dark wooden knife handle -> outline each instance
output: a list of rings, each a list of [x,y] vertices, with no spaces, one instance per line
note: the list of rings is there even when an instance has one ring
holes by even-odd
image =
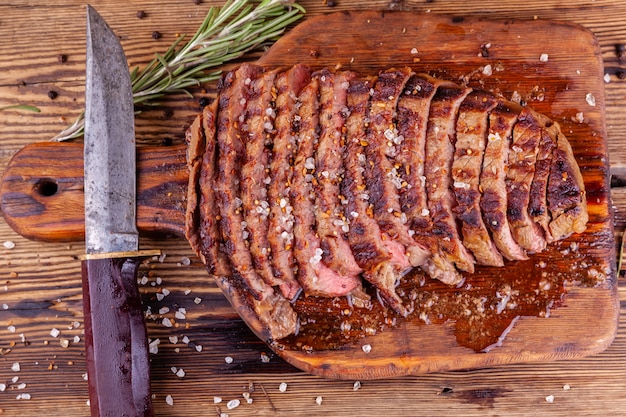
[[[91,259],[82,261],[83,295],[83,306],[85,321],[85,342],[91,415],[101,417],[116,417],[120,416],[139,417],[153,416],[151,401],[149,351],[143,311],[136,281],[139,258],[118,258],[114,259]]]
[[[18,234],[33,240],[56,242],[81,241],[84,237],[83,149],[83,144],[43,142],[27,146],[14,155],[5,171],[0,188],[1,210],[6,221]],[[185,145],[137,148],[137,225],[141,235],[171,235],[184,236],[184,218],[188,177]]]

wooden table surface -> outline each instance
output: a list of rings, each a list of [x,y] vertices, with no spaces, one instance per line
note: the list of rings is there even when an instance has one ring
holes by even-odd
[[[155,414],[159,416],[248,416],[323,416],[585,416],[626,415],[626,321],[621,320],[615,341],[605,352],[579,360],[526,364],[370,381],[333,381],[305,374],[277,358],[243,324],[182,238],[143,238],[141,248],[161,248],[166,257],[143,268],[141,290],[148,312],[148,334],[159,353],[151,355]],[[83,243],[37,243],[22,238],[0,219],[0,259],[0,416],[88,416],[84,353],[79,256],[84,248]],[[0,111],[0,175],[13,154],[29,143],[47,141],[66,126],[82,110],[84,90],[85,2],[68,0],[29,1],[16,0],[0,6],[0,107],[18,104],[34,105],[41,109],[40,114],[17,110]],[[463,16],[485,16],[500,19],[556,19],[579,23],[597,35],[606,69],[606,120],[611,168],[616,237],[619,243],[626,221],[626,122],[623,115],[626,102],[626,51],[620,61],[618,46],[626,44],[626,1],[505,1],[483,0],[475,5],[465,0],[404,1],[300,0],[309,17],[337,10],[359,9],[428,11]],[[164,52],[179,34],[193,33],[214,1],[172,0],[167,1],[129,0],[122,2],[106,0],[94,4],[120,37],[131,66],[146,64],[157,52]],[[194,99],[180,95],[163,101],[163,106],[145,111],[136,119],[139,144],[179,143],[198,109],[200,97],[210,97],[214,84],[194,90]],[[626,304],[626,285],[619,279],[620,300]],[[227,402],[238,399],[242,405],[228,410]],[[172,327],[163,325],[163,318],[171,319]],[[288,386],[284,393],[278,388],[283,381]],[[143,19],[136,18],[141,9],[146,13]],[[165,396],[171,396],[173,404],[168,406]],[[156,30],[162,37],[153,39]]]

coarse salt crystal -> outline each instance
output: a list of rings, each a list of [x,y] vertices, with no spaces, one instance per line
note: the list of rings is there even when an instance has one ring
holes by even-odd
[[[185,375],[185,371],[181,368],[179,369],[175,372],[176,376],[180,377],[178,378],[183,378]]]
[[[165,296],[161,293],[156,293],[156,297],[158,301],[162,301],[163,300]]]
[[[31,395],[27,393],[21,393],[23,394],[18,394],[16,397],[16,399],[21,400],[19,399],[29,400],[31,399]]]
[[[169,339],[170,343],[175,344],[179,343],[178,342],[178,336],[169,336],[168,339]]]
[[[7,330],[11,333],[15,333],[16,331],[16,327],[12,325],[9,325],[7,328]]]
[[[596,100],[594,95],[590,93],[588,93],[585,98],[587,103],[591,106],[594,107],[596,104]]]
[[[567,391],[571,389],[571,386],[569,384],[565,384],[563,387],[563,390]]]
[[[318,404],[316,405],[321,405],[323,401],[323,400],[322,396],[317,396],[315,402]]]
[[[157,338],[149,343],[149,352],[152,354],[157,354],[158,352],[158,346],[160,343],[160,339]]]
[[[412,55],[418,54],[418,49],[414,47],[415,48],[412,48],[410,52],[411,52]]]
[[[541,54],[540,59],[541,62],[548,62],[549,57],[548,54],[544,53],[545,54]]]
[[[231,410],[238,407],[240,404],[240,400],[236,399],[232,399],[234,400],[230,400],[227,404],[227,408],[230,410]]]
[[[492,70],[492,66],[490,65],[486,65],[485,67],[484,65],[483,72],[482,70],[483,75],[487,76],[491,76],[493,72]]]
[[[27,385],[26,383],[21,383],[15,387],[19,390],[25,389]]]
[[[270,357],[264,352],[263,351],[260,355],[261,361],[262,363],[266,363],[270,362]]]
[[[194,303],[196,304],[200,304],[202,301],[202,299],[198,297],[194,298]]]
[[[0,392],[4,392],[6,390],[7,386],[6,384],[2,383],[0,383]]]
[[[196,344],[195,349],[197,352],[201,352],[203,348],[202,347],[201,345],[197,345]]]
[[[353,390],[356,391],[360,389],[361,387],[361,382],[359,381],[355,381],[353,385]]]
[[[15,384],[19,380],[19,376],[14,376],[11,380],[11,382]]]
[[[21,367],[19,363],[20,362],[16,362],[12,364],[11,369],[14,372],[19,372],[21,369]]]
[[[183,343],[185,344],[189,344],[190,342],[190,340],[188,336],[184,336],[182,340]]]
[[[553,403],[555,398],[554,395],[549,395],[545,397],[545,401],[549,403]]]
[[[80,341],[80,336],[76,335],[75,335],[73,339],[74,343],[79,343]]]
[[[3,244],[3,246],[7,249],[11,249],[15,248],[15,243],[12,241],[5,241]]]
[[[233,363],[234,359],[232,357],[228,356],[224,357],[225,363],[229,364]]]
[[[9,305],[5,303],[3,303],[2,306],[3,309],[5,310],[9,309]]]
[[[173,324],[171,320],[169,318],[165,317],[162,321],[162,325],[169,328],[173,326]]]
[[[166,314],[170,311],[169,307],[165,306],[159,309],[159,314]]]
[[[161,277],[157,277],[155,280],[155,284],[157,285],[161,285],[162,283],[162,279]]]
[[[176,311],[175,316],[177,319],[182,320],[186,319],[186,309],[184,308],[180,308]]]
[[[279,389],[280,392],[286,392],[287,388],[287,383],[283,382],[281,382],[278,389]]]
[[[610,74],[606,73],[604,76],[604,79],[605,83],[610,83],[611,79]]]
[[[173,397],[171,395],[167,395],[165,399],[166,404],[172,406],[174,403]]]
[[[216,404],[217,404],[222,402],[222,398],[220,397],[214,396],[213,400],[215,405]]]
[[[365,344],[367,345],[363,345],[362,348],[363,352],[368,353],[370,353],[372,348],[370,344]]]
[[[53,327],[50,331],[50,335],[55,338],[59,336],[60,332],[58,329],[54,328]]]

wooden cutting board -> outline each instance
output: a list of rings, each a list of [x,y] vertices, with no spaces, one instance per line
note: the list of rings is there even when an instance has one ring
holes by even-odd
[[[587,231],[557,244],[526,262],[509,262],[505,268],[480,268],[457,289],[424,279],[402,285],[418,299],[421,310],[406,320],[383,315],[375,299],[370,314],[353,315],[345,300],[300,299],[294,308],[316,318],[315,323],[304,323],[299,335],[272,345],[273,349],[288,362],[306,371],[328,377],[347,379],[370,379],[409,374],[522,362],[577,358],[604,350],[615,337],[619,310],[615,273],[615,248],[610,204],[601,53],[592,33],[572,24],[544,21],[494,21],[425,14],[377,12],[345,12],[309,19],[281,39],[258,62],[268,66],[288,66],[301,61],[317,69],[326,66],[348,69],[363,73],[374,73],[393,66],[411,65],[413,70],[499,92],[506,98],[517,97],[561,124],[564,134],[569,138],[584,175],[590,215]],[[4,218],[18,233],[33,239],[53,241],[81,240],[83,231],[82,146],[78,144],[41,143],[27,147],[14,157],[5,173],[0,191]],[[138,166],[138,227],[143,234],[182,235],[187,179],[184,146],[140,148]],[[251,328],[264,340],[266,333],[236,294],[225,294]]]

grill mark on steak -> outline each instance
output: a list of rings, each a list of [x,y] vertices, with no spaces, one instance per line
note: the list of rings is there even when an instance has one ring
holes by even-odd
[[[549,225],[550,230],[553,240],[559,240],[563,239],[574,233],[581,233],[585,230],[588,219],[587,205],[585,195],[585,188],[581,172],[575,158],[570,144],[560,130],[557,123],[554,123],[554,130],[550,129],[549,132],[556,135],[556,143],[557,147],[553,152],[553,161],[548,182],[548,205],[552,220]]]
[[[430,256],[430,251],[420,245],[412,238],[407,218],[401,211],[399,193],[403,185],[396,168],[389,157],[393,157],[397,152],[396,144],[402,139],[397,136],[397,129],[394,118],[399,98],[412,72],[408,67],[400,70],[393,69],[380,73],[373,89],[368,116],[369,124],[367,130],[365,147],[367,166],[365,173],[366,184],[369,191],[370,201],[375,217],[382,231],[404,246],[409,260],[413,266],[419,266],[425,263]]]
[[[290,194],[295,216],[293,253],[298,267],[298,279],[307,295],[340,296],[348,294],[355,289],[360,286],[360,278],[353,276],[343,276],[329,268],[321,261],[323,252],[320,240],[316,233],[315,210],[315,196],[312,183],[314,178],[315,166],[314,154],[318,139],[319,117],[318,107],[319,77],[313,77],[310,82],[303,90],[299,97],[299,105],[297,116],[300,125],[296,137],[298,147],[294,163],[292,185]]]
[[[249,250],[252,256],[254,268],[267,284],[273,286],[284,286],[284,281],[274,275],[271,260],[270,247],[267,236],[268,230],[269,202],[268,202],[266,178],[269,178],[266,169],[269,163],[269,150],[266,145],[273,130],[272,90],[276,74],[276,70],[262,73],[251,81],[246,105],[245,120],[241,126],[242,143],[246,150],[242,156],[243,161],[240,171],[240,195],[244,219],[248,235]]]
[[[552,154],[556,146],[556,136],[552,137],[548,131],[549,126],[553,126],[552,121],[541,115],[537,114],[536,116],[542,127],[541,132],[541,137],[538,145],[538,149],[534,175],[530,190],[529,207],[529,214],[534,222],[540,225],[544,233],[545,238],[548,243],[553,241],[549,226],[551,220],[547,200],[547,188],[552,160]]]
[[[317,233],[321,241],[321,247],[324,251],[322,261],[329,267],[341,275],[350,276],[356,276],[363,271],[357,263],[351,250],[346,235],[349,230],[349,221],[345,216],[342,204],[346,200],[339,194],[339,185],[344,174],[342,156],[345,152],[343,129],[347,115],[346,101],[349,83],[354,76],[352,72],[331,73],[327,68],[315,74],[319,79],[320,86],[319,95],[319,119],[320,133],[315,153],[315,179],[313,183],[316,199],[315,211],[317,226]]]
[[[296,145],[292,124],[296,111],[296,100],[302,89],[310,80],[310,71],[307,66],[298,65],[278,74],[275,81],[276,97],[275,102],[276,116],[274,124],[275,133],[271,157],[270,169],[271,181],[268,187],[268,200],[270,204],[270,210],[268,239],[272,255],[271,259],[274,270],[276,276],[284,281],[284,285],[280,287],[284,296],[290,300],[295,298],[301,289],[296,277],[296,266],[292,251],[293,241],[294,216],[290,193],[292,177],[292,166],[295,155]]]
[[[343,160],[345,168],[345,175],[341,185],[341,192],[347,202],[345,206],[345,215],[350,221],[348,236],[350,247],[358,264],[364,270],[363,277],[374,285],[383,299],[397,312],[404,315],[408,313],[396,291],[397,281],[411,266],[405,254],[405,247],[381,231],[369,207],[369,194],[365,183],[364,172],[366,168],[365,150],[363,144],[366,140],[366,120],[369,106],[370,90],[375,81],[375,76],[364,79],[356,79],[351,82],[348,91],[347,103],[349,115],[346,121],[346,144]]]
[[[541,137],[542,129],[534,113],[529,108],[524,108],[518,117],[518,121],[513,130],[513,139],[509,154],[509,163],[506,180],[508,201],[507,215],[513,236],[519,245],[530,253],[540,252],[547,246],[542,229],[531,217],[528,211],[531,185],[534,177],[538,148]]]
[[[432,225],[428,208],[426,192],[424,171],[426,136],[428,118],[430,110],[430,103],[436,92],[438,87],[442,85],[454,85],[453,83],[431,77],[425,74],[417,74],[410,77],[399,100],[397,108],[398,122],[397,121],[398,135],[404,139],[398,144],[395,160],[401,180],[407,185],[401,188],[400,199],[401,210],[407,216],[407,220],[414,238],[418,243],[431,251],[432,255],[421,268],[431,277],[447,283],[456,283],[462,280],[454,265],[441,254],[441,250],[437,241],[432,234]]]
[[[219,170],[216,183],[217,201],[220,213],[220,227],[225,251],[235,272],[246,283],[246,287],[258,301],[273,293],[273,289],[265,283],[255,270],[252,257],[248,247],[247,235],[239,196],[240,188],[240,165],[244,155],[245,149],[240,128],[245,116],[245,105],[252,79],[257,77],[262,70],[258,67],[243,63],[236,71],[228,73],[221,83],[217,122],[217,135],[220,157],[218,161]]]
[[[456,137],[454,157],[452,165],[452,172],[453,188],[456,204],[453,211],[461,222],[461,230],[463,245],[472,252],[478,264],[499,267],[504,265],[502,256],[493,242],[483,221],[480,207],[481,191],[479,180],[482,168],[490,111],[497,105],[497,99],[490,93],[479,90],[470,93],[460,106],[456,126]]]
[[[507,260],[524,260],[529,259],[525,251],[513,238],[507,217],[507,195],[505,179],[508,166],[509,149],[512,138],[513,128],[522,109],[519,105],[512,102],[501,102],[491,111],[489,118],[489,131],[486,144],[480,181],[483,193],[480,204],[485,224],[491,233],[492,239],[500,252]]]
[[[463,245],[460,238],[458,228],[452,210],[455,201],[451,189],[451,168],[453,159],[456,130],[456,116],[461,103],[472,89],[448,85],[439,87],[431,102],[427,131],[426,148],[425,171],[428,206],[433,224],[432,232],[439,240],[444,256],[458,268],[464,271],[474,273],[474,258]]]

